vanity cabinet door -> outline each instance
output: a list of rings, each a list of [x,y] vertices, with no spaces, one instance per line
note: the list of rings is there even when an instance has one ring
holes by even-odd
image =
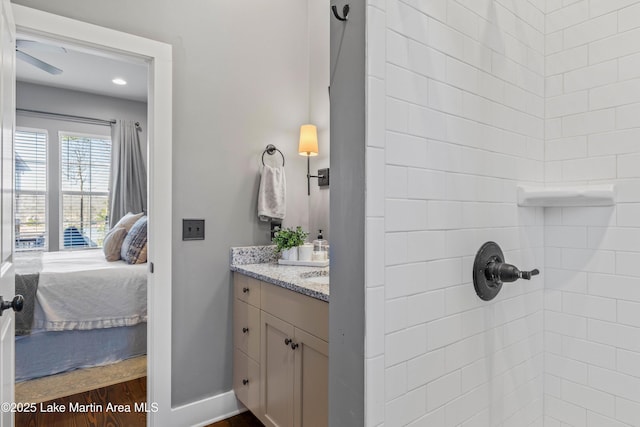
[[[296,426],[307,427],[328,427],[328,343],[308,333],[296,328],[294,341],[297,346],[295,350],[294,399],[294,417]]]
[[[261,391],[260,396],[262,421],[269,427],[294,427],[294,358],[295,352],[291,345],[294,337],[294,326],[261,310]]]
[[[257,362],[248,357],[245,353],[236,348],[234,352],[233,379],[233,388],[238,399],[253,413],[258,413],[260,406],[260,401],[259,397],[260,389],[260,368]]]
[[[260,358],[260,309],[235,298],[234,303],[234,319],[233,326],[234,346],[243,352],[255,361],[258,362]]]

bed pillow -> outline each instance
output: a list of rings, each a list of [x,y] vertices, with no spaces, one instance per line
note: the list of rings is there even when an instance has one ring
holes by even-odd
[[[140,218],[144,216],[143,212],[136,214],[131,213],[133,212],[128,212],[114,225],[113,229],[120,227],[124,227],[128,233],[132,227]]]
[[[127,234],[122,245],[120,256],[124,260],[129,264],[139,264],[147,262],[147,216],[142,216],[131,228]]]
[[[121,259],[121,251],[122,245],[127,235],[127,231],[125,227],[119,227],[111,230],[108,233],[105,237],[103,244],[103,251],[104,251],[106,260],[111,262],[116,261]]]

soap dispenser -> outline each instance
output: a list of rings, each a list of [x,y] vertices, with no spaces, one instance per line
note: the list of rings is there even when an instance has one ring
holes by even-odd
[[[329,249],[327,240],[323,239],[322,230],[320,229],[316,240],[313,241],[313,246],[312,261],[323,261],[328,260],[328,249]]]

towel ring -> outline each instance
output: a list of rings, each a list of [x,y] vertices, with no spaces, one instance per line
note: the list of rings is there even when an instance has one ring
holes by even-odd
[[[277,151],[282,157],[283,165],[282,163],[283,168],[285,164],[285,159],[283,153],[273,145],[272,144],[268,144],[262,154],[262,162],[263,166],[265,165],[264,161],[264,157],[265,153],[272,155]]]

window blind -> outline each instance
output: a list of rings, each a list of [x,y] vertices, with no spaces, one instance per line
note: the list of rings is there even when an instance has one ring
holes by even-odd
[[[35,131],[17,130],[15,134],[14,146],[15,156],[15,235],[17,251],[30,250],[45,250],[47,246],[47,201],[46,197],[47,187],[47,134],[43,131]]]

